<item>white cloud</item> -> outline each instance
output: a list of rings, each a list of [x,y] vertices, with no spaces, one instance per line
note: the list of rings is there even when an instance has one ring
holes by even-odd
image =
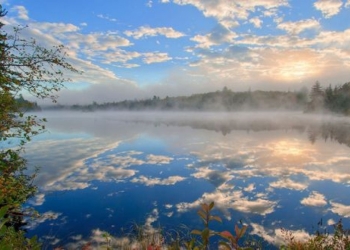
[[[207,180],[217,187],[220,188],[228,181],[232,179],[234,177],[228,172],[224,172],[216,170],[214,170],[208,167],[201,167],[195,170],[197,171],[191,175],[196,178],[202,178]]]
[[[327,205],[327,202],[324,195],[319,193],[315,191],[313,191],[309,196],[301,200],[301,204],[305,205],[306,206],[319,206],[319,207]]]
[[[337,214],[345,218],[350,218],[350,207],[349,205],[345,205],[340,203],[333,202],[331,201],[330,203],[332,207],[330,209],[332,212]]]
[[[149,156],[148,154],[146,158],[147,160],[147,164],[159,165],[168,164],[173,160],[174,160],[174,158],[166,156],[159,155],[155,155],[151,154]]]
[[[260,28],[261,28],[261,26],[263,22],[260,18],[256,17],[249,19],[249,22],[253,24],[255,26],[253,27]]]
[[[34,220],[29,220],[29,222],[27,226],[26,224],[26,228],[34,229],[35,228],[40,224],[43,223],[48,220],[57,220],[62,214],[63,213],[59,213],[51,211],[47,211],[46,213],[40,214],[40,216]],[[62,221],[65,218],[61,218]]]
[[[97,17],[99,17],[99,18],[107,20],[112,22],[116,22],[119,21],[115,18],[112,18],[106,15],[100,14],[98,14]]]
[[[41,193],[40,194],[36,194],[30,201],[29,199],[29,203],[35,206],[41,206],[45,201],[45,194]]]
[[[306,19],[308,20],[303,20],[295,22],[283,22],[278,24],[277,27],[278,28],[284,30],[286,30],[288,33],[293,35],[298,34],[308,29],[318,29],[321,27],[319,22],[317,20],[313,19]]]
[[[153,1],[151,0],[149,0],[146,4],[147,7],[151,8],[153,4]]]
[[[199,207],[203,203],[209,203],[215,200],[215,207],[222,211],[229,220],[230,218],[230,212],[227,210],[231,209],[239,211],[245,213],[251,213],[255,214],[266,215],[274,212],[274,208],[278,203],[274,201],[270,201],[266,199],[259,198],[255,199],[249,199],[243,196],[242,191],[222,190],[217,190],[211,193],[204,193],[201,198],[191,203],[182,202],[176,205],[178,212],[182,212]]]
[[[325,18],[329,18],[339,13],[343,4],[344,3],[340,0],[319,0],[314,3],[314,7],[318,10],[321,11]]]
[[[196,47],[203,48],[209,48],[214,45],[221,45],[225,43],[232,43],[237,36],[238,35],[234,32],[221,25],[219,25],[212,29],[211,32],[205,35],[197,35],[190,39],[191,40],[197,43]]]
[[[148,26],[142,26],[137,29],[137,30],[130,31],[125,31],[124,34],[128,36],[130,36],[136,39],[139,39],[145,37],[152,37],[161,35],[166,37],[169,38],[179,38],[185,36],[185,34],[181,32],[177,31],[170,27],[164,27],[152,28]]]
[[[162,185],[166,185],[164,186],[170,185],[174,185],[178,182],[180,182],[186,179],[186,178],[179,176],[171,176],[167,178],[162,179],[160,178],[149,178],[145,176],[139,176],[141,177],[131,179],[133,180],[130,181],[134,183],[139,183],[143,184],[147,186]]]
[[[311,237],[309,233],[308,233],[303,230],[283,230],[279,228],[277,229],[265,229],[262,225],[254,223],[249,224],[254,229],[249,233],[252,235],[257,235],[261,237],[268,242],[277,246],[279,246],[286,243],[286,237],[289,237],[289,235],[292,235],[294,240],[302,242],[306,241]]]
[[[330,226],[337,224],[336,223],[333,219],[329,219],[328,221],[327,219],[327,225]]]
[[[282,179],[275,182],[270,183],[270,186],[274,188],[285,188],[295,190],[304,190],[309,186],[305,183],[301,183],[294,181],[290,179]]]
[[[346,8],[350,7],[350,0],[347,0],[346,5],[345,3],[345,7],[348,7]]]
[[[23,6],[16,6],[12,8],[18,12],[18,18],[26,21],[29,20],[28,12],[26,8]]]
[[[246,187],[243,189],[243,190],[247,192],[251,192],[255,190],[255,185],[256,184],[252,183],[250,184]]]
[[[143,56],[143,60],[146,64],[159,63],[168,61],[172,59],[172,57],[169,57],[167,53],[151,52],[147,53],[144,53]]]
[[[217,19],[219,23],[227,28],[231,28],[237,25],[237,19],[247,20],[251,12],[255,11],[258,6],[267,10],[274,9],[283,6],[288,6],[288,0],[257,0],[253,1],[239,0],[235,1],[229,0],[210,0],[206,1],[190,0],[173,0],[174,3],[181,5],[185,5],[189,4],[194,6],[200,10],[207,17],[213,17]]]

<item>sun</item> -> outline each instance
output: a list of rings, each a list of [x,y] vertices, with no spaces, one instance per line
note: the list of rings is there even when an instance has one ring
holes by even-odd
[[[279,68],[279,72],[278,74],[281,78],[289,80],[300,79],[307,77],[314,74],[315,72],[314,68],[309,62],[303,61],[298,61],[294,62],[288,62]]]

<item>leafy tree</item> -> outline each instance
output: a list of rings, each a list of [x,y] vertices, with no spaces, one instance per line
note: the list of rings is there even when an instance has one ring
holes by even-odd
[[[41,99],[50,98],[53,102],[58,97],[54,94],[61,89],[64,82],[69,80],[64,75],[65,72],[78,72],[72,65],[67,62],[63,46],[55,46],[50,49],[45,48],[41,46],[33,39],[26,39],[21,36],[21,31],[24,27],[15,27],[12,34],[6,33],[3,28],[4,23],[0,21],[0,212],[0,245],[8,246],[8,249],[18,249],[17,245],[22,243],[27,246],[33,247],[24,238],[23,233],[19,230],[22,223],[22,219],[26,214],[21,205],[30,197],[35,194],[36,188],[33,184],[33,179],[36,175],[25,175],[26,161],[21,156],[24,146],[32,137],[45,129],[42,123],[46,119],[39,119],[35,116],[31,115],[26,115],[23,108],[24,100],[21,94],[25,93]],[[3,18],[7,13],[0,3],[0,18]]]

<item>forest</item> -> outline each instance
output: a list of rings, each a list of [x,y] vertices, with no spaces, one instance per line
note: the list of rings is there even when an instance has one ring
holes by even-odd
[[[330,85],[326,88],[322,88],[321,84],[317,81],[312,87],[309,92],[305,87],[298,91],[264,91],[260,90],[240,92],[235,92],[226,87],[219,91],[199,94],[195,94],[190,96],[168,97],[162,98],[155,96],[152,98],[141,100],[126,100],[118,102],[93,103],[86,105],[75,104],[70,106],[57,104],[46,108],[52,110],[73,110],[89,112],[100,110],[129,111],[148,111],[152,110],[161,111],[254,111],[282,111],[286,110],[293,111],[303,111],[307,113],[317,112],[316,113],[324,112],[322,113],[332,112],[346,115],[350,115],[350,82],[346,83],[342,85],[333,87]]]

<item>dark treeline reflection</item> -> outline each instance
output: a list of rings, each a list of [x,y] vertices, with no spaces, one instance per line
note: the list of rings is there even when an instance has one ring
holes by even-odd
[[[326,115],[303,114],[298,112],[264,112],[260,113],[248,112],[229,113],[199,112],[104,112],[82,113],[77,117],[74,112],[70,112],[58,113],[54,112],[46,113],[44,111],[43,116],[48,117],[50,127],[56,129],[66,132],[72,132],[83,131],[96,136],[109,138],[116,134],[124,138],[133,135],[139,130],[138,125],[145,129],[145,125],[157,127],[160,126],[189,127],[193,129],[199,129],[218,132],[224,136],[234,131],[258,132],[271,131],[296,131],[307,136],[310,142],[314,143],[318,140],[333,141],[350,146],[350,119],[345,117]],[[120,126],[116,129],[117,124],[126,126]],[[62,117],[67,117],[70,119],[62,119]]]
[[[350,147],[350,121],[346,118],[343,119],[338,117],[310,115],[291,115],[279,113],[254,114],[254,113],[242,114],[232,118],[232,114],[223,114],[220,116],[214,115],[194,117],[187,119],[184,117],[178,117],[175,119],[170,119],[166,117],[159,117],[152,120],[140,117],[135,119],[124,119],[125,122],[150,123],[156,126],[164,125],[169,126],[188,126],[194,129],[202,129],[219,132],[224,136],[234,131],[256,132],[282,130],[288,131],[292,130],[300,132],[301,134],[305,133],[312,144],[321,139],[325,141],[329,140],[344,144]]]
[[[322,124],[317,126],[316,125],[310,126],[307,129],[309,141],[312,143],[316,143],[316,140],[321,138],[326,141],[329,140],[333,141],[337,141],[338,143],[348,145],[346,146],[350,147],[350,124],[346,123],[336,123],[326,122]]]

